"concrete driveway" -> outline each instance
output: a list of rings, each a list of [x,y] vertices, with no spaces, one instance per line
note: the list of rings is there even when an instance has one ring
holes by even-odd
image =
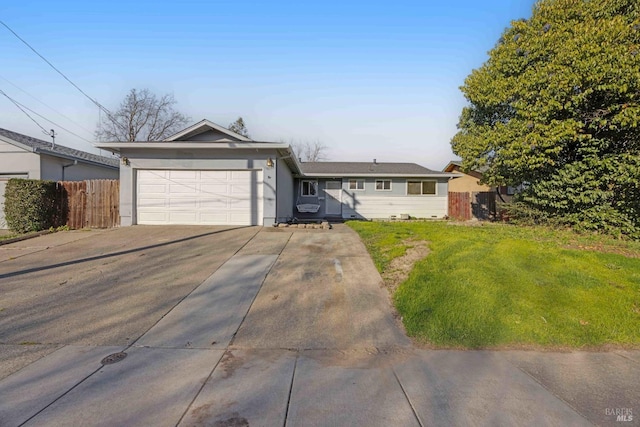
[[[91,425],[189,426],[308,425],[616,425],[617,413],[632,415],[627,424],[637,423],[640,407],[640,356],[638,352],[573,353],[428,351],[414,348],[394,319],[386,290],[358,236],[344,225],[330,230],[290,230],[252,227],[137,227],[110,230],[59,233],[0,247],[0,425],[86,426]]]

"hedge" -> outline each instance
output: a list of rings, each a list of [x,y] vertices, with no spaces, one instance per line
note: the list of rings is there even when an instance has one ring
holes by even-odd
[[[13,231],[19,233],[24,233],[38,231],[62,225],[66,222],[63,217],[60,200],[61,194],[55,181],[48,181],[12,178],[8,181],[5,190],[5,204],[4,209],[7,226]]]

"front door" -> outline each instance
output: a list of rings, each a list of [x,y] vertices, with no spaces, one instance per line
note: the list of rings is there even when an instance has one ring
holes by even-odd
[[[326,181],[325,186],[325,215],[334,215],[341,216],[342,212],[341,193],[342,195],[342,185],[341,181],[337,180],[338,181]]]

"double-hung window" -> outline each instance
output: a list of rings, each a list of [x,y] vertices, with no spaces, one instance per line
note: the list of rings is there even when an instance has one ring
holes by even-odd
[[[301,181],[301,195],[304,197],[316,197],[317,195],[317,191],[318,185],[317,181],[308,180],[305,180]]]
[[[407,183],[407,195],[436,195],[437,188],[437,184],[435,180],[408,180]]]
[[[375,190],[378,191],[391,191],[391,180],[376,180],[375,185]]]
[[[348,183],[349,189],[352,190],[364,190],[365,188],[365,183],[364,179],[350,179]]]

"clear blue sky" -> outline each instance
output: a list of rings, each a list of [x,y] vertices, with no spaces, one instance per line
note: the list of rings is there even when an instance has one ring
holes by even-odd
[[[268,141],[320,141],[328,146],[330,161],[412,161],[439,171],[453,156],[449,145],[465,100],[459,89],[467,75],[485,61],[489,51],[512,20],[530,16],[534,0],[382,1],[170,1],[35,1],[4,1],[0,6],[0,18],[86,92],[113,111],[131,88],[148,88],[159,94],[172,93],[178,102],[177,108],[195,121],[206,118],[224,126],[242,115],[253,139]],[[99,117],[97,108],[2,26],[0,26],[0,89],[38,113],[91,141]],[[0,127],[49,140],[37,126],[5,98],[0,96]],[[56,128],[58,143],[93,152],[90,144],[36,117],[45,129]]]

